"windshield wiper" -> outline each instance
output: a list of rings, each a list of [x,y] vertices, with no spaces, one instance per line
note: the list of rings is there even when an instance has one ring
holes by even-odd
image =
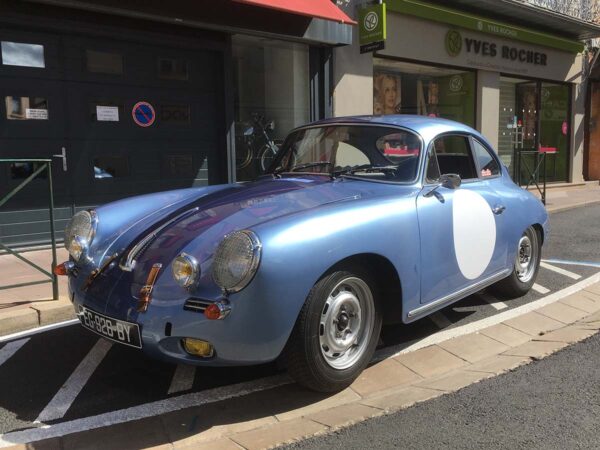
[[[315,162],[310,162],[301,164],[290,169],[291,172],[295,172],[299,170],[305,169],[311,167],[317,167],[327,165],[331,165],[332,163],[328,161],[313,161]]]
[[[358,166],[334,172],[332,176],[350,175],[362,172],[367,173],[372,173],[383,172],[383,173],[396,171],[398,167],[397,165],[376,166],[369,164]]]

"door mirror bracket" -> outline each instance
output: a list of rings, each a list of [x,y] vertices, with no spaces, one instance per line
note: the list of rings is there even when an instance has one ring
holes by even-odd
[[[461,179],[460,175],[456,174],[445,174],[440,176],[439,180],[439,184],[432,189],[423,196],[426,197],[430,197],[434,195],[440,200],[441,195],[435,191],[440,187],[444,187],[448,189],[457,189],[461,184]]]

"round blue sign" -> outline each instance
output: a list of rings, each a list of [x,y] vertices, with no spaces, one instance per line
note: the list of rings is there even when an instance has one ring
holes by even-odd
[[[132,109],[132,115],[134,122],[138,125],[142,127],[149,127],[155,122],[156,116],[155,110],[151,104],[142,100],[141,102],[136,103]]]

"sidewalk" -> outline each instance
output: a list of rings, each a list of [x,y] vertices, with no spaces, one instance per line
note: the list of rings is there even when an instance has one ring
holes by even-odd
[[[53,302],[51,284],[47,283],[20,288],[5,290],[0,290],[0,336],[44,325],[75,318],[72,306],[66,296],[66,277],[59,277],[59,290],[60,300]],[[600,185],[596,183],[587,183],[583,186],[552,188],[547,190],[547,210],[551,213],[600,202]],[[10,255],[1,255],[0,260],[0,286],[43,279],[43,276],[25,263]],[[24,253],[26,257],[42,267],[50,268],[51,260],[51,250],[41,250]],[[57,260],[59,264],[69,258],[65,248],[60,246],[57,253]]]

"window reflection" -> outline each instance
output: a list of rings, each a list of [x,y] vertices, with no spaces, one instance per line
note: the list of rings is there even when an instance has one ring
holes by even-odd
[[[2,65],[42,68],[45,68],[44,49],[43,45],[1,41]]]
[[[180,80],[188,80],[188,61],[184,59],[166,58],[159,58],[159,78],[163,79]]]
[[[165,159],[167,171],[167,175],[173,177],[193,177],[194,173],[193,160],[192,155],[178,154],[180,155],[167,155]]]
[[[99,179],[108,179],[124,177],[128,176],[130,174],[128,161],[125,156],[114,156],[98,156],[93,159],[94,173],[94,178]]]
[[[86,50],[87,70],[92,73],[114,74],[118,75],[123,73],[123,58],[121,54],[92,50]]]
[[[25,179],[31,175],[42,166],[42,163],[23,162],[25,163],[12,163],[10,167],[11,179]],[[36,176],[36,178],[45,179],[47,178],[47,172],[48,171],[44,170]]]
[[[6,117],[10,120],[48,120],[48,102],[46,98],[38,97],[29,97],[5,96],[6,112]]]

